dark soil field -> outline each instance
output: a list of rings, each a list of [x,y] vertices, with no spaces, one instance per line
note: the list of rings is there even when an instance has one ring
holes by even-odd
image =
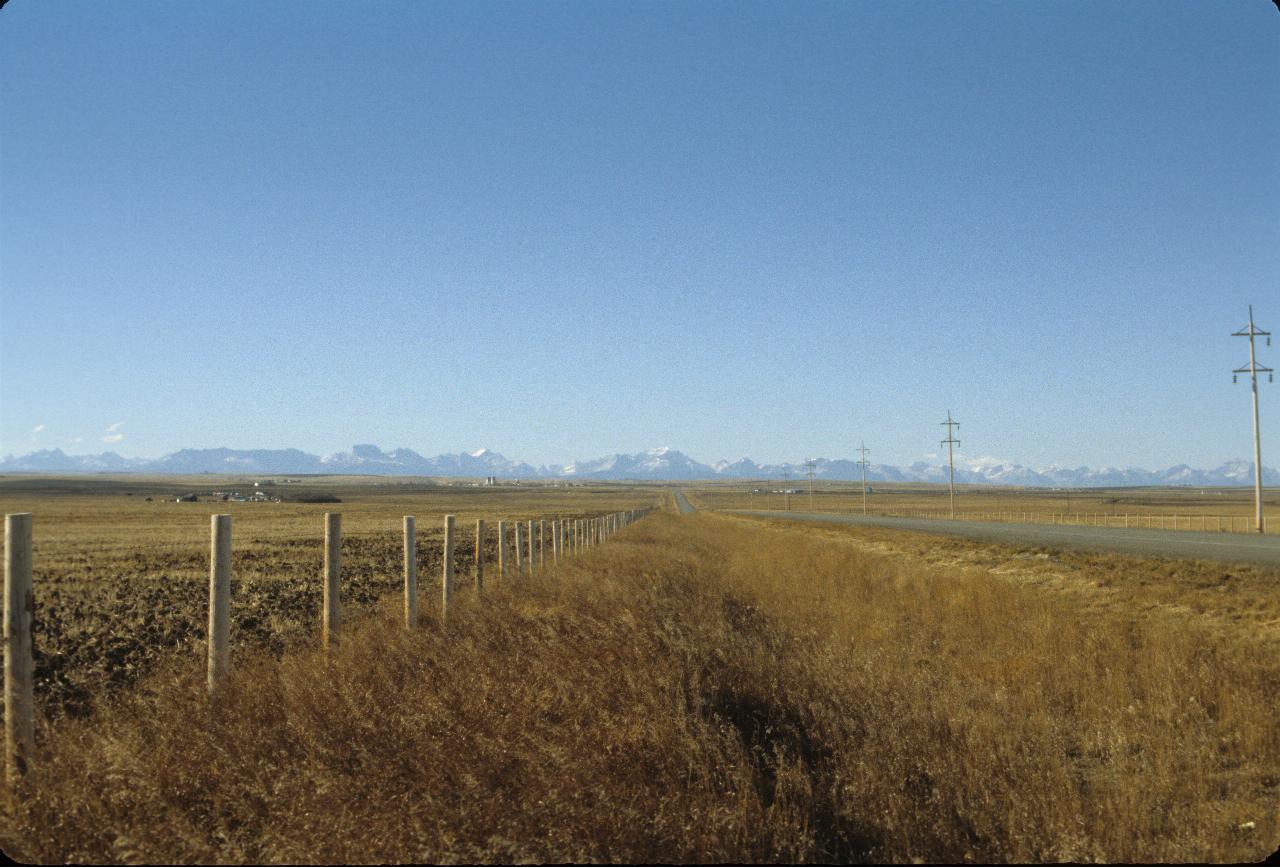
[[[428,603],[437,599],[442,562],[444,513],[455,514],[455,581],[470,582],[475,570],[475,519],[486,520],[485,557],[492,575],[497,563],[497,521],[575,519],[662,502],[666,489],[605,485],[569,488],[461,487],[410,481],[328,478],[266,488],[283,502],[225,502],[213,492],[254,492],[252,480],[229,478],[44,478],[0,476],[0,507],[7,513],[25,511],[34,515],[34,639],[35,691],[41,711],[50,718],[85,713],[94,699],[134,682],[162,657],[203,655],[208,606],[209,514],[233,514],[232,648],[262,648],[277,656],[318,636],[321,609],[324,512],[343,513],[341,598],[347,617],[402,589],[402,515],[416,516],[419,592]],[[196,493],[198,502],[172,502],[176,495]],[[337,498],[338,504],[298,501]]]

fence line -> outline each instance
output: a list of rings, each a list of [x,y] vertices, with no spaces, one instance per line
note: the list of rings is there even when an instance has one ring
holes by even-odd
[[[32,583],[32,516],[29,512],[6,515],[4,627],[5,657],[5,758],[6,780],[11,784],[25,774],[34,752],[34,701],[31,629],[34,606]]]
[[[1251,515],[1238,515],[1203,513],[1175,513],[1141,512],[1120,513],[1029,511],[1025,510],[959,511],[952,517],[947,509],[901,509],[887,508],[871,512],[869,517],[903,517],[936,520],[958,520],[1025,523],[1065,526],[1094,526],[1108,528],[1148,529],[1213,533],[1256,533]],[[825,514],[851,514],[861,516],[861,510],[835,509],[818,509]],[[1264,515],[1263,533],[1273,533],[1268,521]],[[758,503],[748,503],[752,511],[761,510]],[[719,508],[733,507],[735,501],[730,501]]]
[[[341,515],[337,513],[325,513],[325,532],[323,602],[322,617],[322,643],[326,650],[337,640],[340,624],[340,601],[339,597],[341,564]]]
[[[474,559],[475,563],[474,570],[474,585],[477,592],[483,592],[483,566],[484,562],[483,549],[485,533],[485,520],[479,519],[476,523],[475,552]]]
[[[34,753],[34,691],[32,653],[33,590],[32,585],[32,515],[26,512],[5,515],[4,633],[5,653],[5,775],[10,787],[25,774]],[[232,560],[232,516],[215,513],[210,522],[210,574],[207,644],[207,690],[214,695],[230,677],[230,599]],[[567,558],[566,531],[573,555],[604,541],[615,531],[649,514],[648,508],[568,521],[553,519],[550,526],[553,564]],[[337,642],[340,629],[341,513],[324,513],[323,591],[321,625],[322,646],[327,651]],[[403,579],[405,628],[415,629],[417,618],[417,554],[415,517],[403,516]],[[453,592],[454,567],[455,515],[445,515],[441,583],[443,620],[449,616]],[[476,520],[475,588],[483,590],[485,521]],[[507,575],[506,521],[498,521],[498,572],[500,584]],[[527,520],[527,539],[524,561],[531,576],[535,570],[534,520]],[[540,572],[546,559],[546,521],[537,521],[537,566]],[[513,526],[517,557],[520,563],[520,522]]]
[[[506,521],[499,521],[497,531],[498,542],[497,553],[497,582],[499,587],[505,584],[506,577],[506,565],[507,561],[506,546]]]
[[[1109,528],[1151,529],[1219,533],[1248,533],[1255,532],[1250,526],[1251,516],[1173,513],[1121,513],[1009,511],[962,511],[956,513],[955,520],[994,522],[1011,522],[1068,526],[1093,526]],[[906,510],[888,510],[875,513],[880,516],[951,520],[947,510]],[[1268,531],[1264,517],[1264,532]]]
[[[411,630],[415,627],[417,619],[417,576],[415,518],[411,516],[403,516],[403,537],[404,607],[405,627]]]
[[[207,664],[207,688],[211,693],[219,689],[225,681],[229,670],[230,590],[232,547],[232,516],[223,514],[211,515],[211,540]]]
[[[453,591],[453,584],[454,566],[453,562],[454,552],[454,537],[455,515],[446,515],[444,519],[444,533],[442,567],[442,617],[447,619],[450,609]]]

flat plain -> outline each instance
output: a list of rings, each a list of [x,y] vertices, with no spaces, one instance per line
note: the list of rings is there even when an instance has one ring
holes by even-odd
[[[1155,526],[1163,516],[1168,528],[1249,532],[1255,512],[1252,487],[1215,488],[1183,487],[1094,489],[1057,489],[956,485],[956,517],[984,520],[1047,522],[1074,524],[1122,526],[1123,515],[1135,517],[1134,526]],[[808,479],[774,481],[732,481],[690,484],[683,488],[695,507],[713,510],[799,511],[862,514],[864,500],[860,483],[815,481],[811,496]],[[873,482],[866,500],[867,514],[945,517],[951,512],[948,485]],[[1280,493],[1265,491],[1263,505],[1268,514],[1280,515]],[[1280,533],[1280,520],[1268,523],[1267,533]]]
[[[23,480],[0,480],[0,505],[36,514],[37,655],[42,662],[37,756],[0,828],[4,851],[39,862],[841,861],[1245,861],[1266,857],[1280,841],[1280,727],[1272,717],[1280,692],[1280,574],[1263,567],[998,545],[871,527],[815,525],[706,511],[717,491],[679,485],[700,512],[679,515],[671,486],[615,485],[531,489],[311,478],[298,496],[338,496],[338,503],[164,503],[159,495],[194,491],[197,480]],[[661,506],[596,549],[480,595],[465,586],[469,565],[461,562],[458,605],[444,622],[436,605],[439,516],[457,514],[463,556],[474,519],[572,517]],[[209,513],[235,514],[232,680],[213,701],[202,679]],[[322,653],[317,638],[323,512],[343,511],[345,588],[358,612],[335,649]],[[422,602],[416,630],[400,623],[400,517],[417,515]]]
[[[416,516],[418,572],[424,586],[439,586],[444,514],[456,516],[455,567],[461,581],[471,580],[475,565],[475,520],[486,520],[485,552],[489,563],[497,565],[497,521],[570,520],[663,502],[666,488],[613,485],[558,487],[483,486],[367,477],[311,477],[254,488],[261,477],[146,477],[124,476],[44,478],[15,475],[0,478],[0,507],[5,513],[31,512],[37,596],[35,659],[36,687],[48,715],[82,711],[95,692],[134,682],[158,655],[178,651],[196,656],[202,647],[206,625],[209,564],[209,515],[230,514],[233,518],[232,642],[265,646],[277,654],[312,637],[320,624],[324,513],[342,513],[342,604],[351,611],[367,607],[402,586],[402,516]],[[281,502],[239,502],[222,499],[236,492],[250,498],[256,490]],[[194,493],[196,502],[174,502]]]

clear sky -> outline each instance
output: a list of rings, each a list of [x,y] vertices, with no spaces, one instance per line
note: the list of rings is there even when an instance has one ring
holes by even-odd
[[[75,2],[13,0],[0,11],[0,454],[46,448],[155,457],[181,447],[297,447],[322,454],[365,441],[432,454],[487,446],[537,464],[669,444],[701,460],[851,455],[864,438],[876,462],[907,463],[936,451],[947,409],[959,419],[963,452],[1037,464],[1204,466],[1251,455],[1248,387],[1230,376],[1249,356],[1240,329],[1253,302],[1261,327],[1280,328],[1280,15],[1270,0],[1170,2],[769,3]],[[1262,385],[1264,463],[1280,462],[1280,385]],[[1260,358],[1280,366],[1280,344]]]

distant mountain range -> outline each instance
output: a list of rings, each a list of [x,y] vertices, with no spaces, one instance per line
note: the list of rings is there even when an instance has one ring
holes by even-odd
[[[537,467],[512,460],[487,449],[427,458],[409,449],[382,450],[374,445],[360,444],[348,451],[321,457],[295,449],[275,450],[183,449],[158,459],[126,458],[112,452],[74,457],[56,449],[0,458],[0,472],[44,473],[49,474],[114,472],[173,474],[337,474],[457,477],[495,476],[508,479],[685,480],[736,479],[802,479],[807,472],[803,464],[758,464],[748,458],[705,465],[674,449],[660,448],[634,454],[616,454],[593,460]],[[1038,469],[987,458],[958,461],[955,478],[960,483],[1040,487],[1196,486],[1239,486],[1253,483],[1253,463],[1233,460],[1209,471],[1181,465],[1162,470],[1046,466]],[[867,476],[869,482],[946,482],[947,466],[918,462],[906,467],[877,464],[868,465]],[[815,475],[818,479],[851,481],[860,478],[860,467],[851,459],[816,459]],[[1280,486],[1280,472],[1264,467],[1264,484]]]

